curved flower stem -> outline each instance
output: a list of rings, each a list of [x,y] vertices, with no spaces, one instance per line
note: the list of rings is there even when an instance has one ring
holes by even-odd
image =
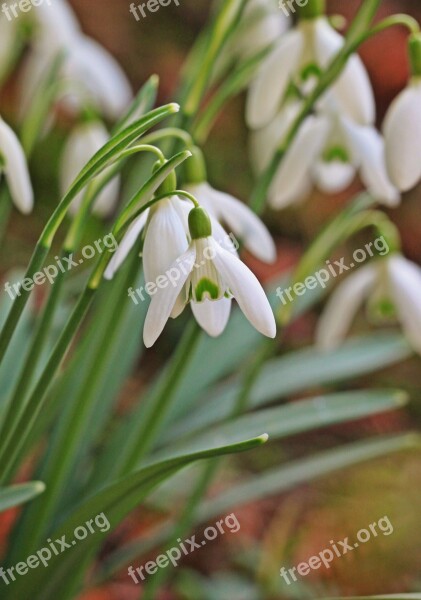
[[[160,430],[161,424],[166,416],[172,400],[180,382],[195,353],[202,332],[195,320],[192,320],[186,329],[178,345],[165,376],[163,381],[147,400],[146,414],[141,427],[137,434],[138,438],[138,442],[134,447],[121,468],[121,473],[126,473],[135,468],[142,460],[150,449],[153,441],[157,434]]]
[[[150,143],[158,141],[170,137],[179,139],[184,142],[187,147],[190,147],[194,145],[194,141],[191,135],[186,131],[180,128],[176,127],[168,127],[152,133],[144,137],[143,140],[146,143]]]

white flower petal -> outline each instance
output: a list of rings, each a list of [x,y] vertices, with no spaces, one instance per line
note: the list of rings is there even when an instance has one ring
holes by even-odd
[[[375,121],[376,111],[374,96],[373,91],[369,77],[364,65],[359,56],[355,55],[350,58],[344,71],[332,89],[334,95],[342,108],[350,118],[362,125],[373,125]]]
[[[330,128],[330,120],[324,116],[310,116],[305,120],[273,180],[269,190],[269,200],[272,208],[282,208],[300,200],[304,191],[308,190],[309,175],[314,163],[320,154],[326,142]]]
[[[317,186],[322,191],[328,194],[334,194],[342,191],[349,187],[356,175],[356,170],[354,166],[348,163],[345,163],[339,160],[329,161],[331,162],[320,161],[315,165],[314,175]]]
[[[120,66],[111,54],[95,41],[85,36],[80,36],[78,43],[73,44],[64,68],[66,76],[72,81],[83,84],[103,111],[105,115],[111,119],[119,118],[126,110],[132,99],[132,91],[127,78]]]
[[[276,259],[276,248],[273,240],[269,232],[261,220],[244,204],[231,195],[215,190],[209,186],[208,193],[212,203],[212,208],[218,219],[224,221],[232,233],[243,241],[246,248],[259,259],[264,262],[273,263]]]
[[[304,41],[301,31],[295,30],[286,34],[262,64],[255,80],[251,85],[247,101],[246,119],[250,128],[259,128],[264,126],[276,116],[290,79],[298,66],[304,45]]]
[[[377,271],[375,265],[369,265],[359,269],[342,282],[333,293],[322,315],[319,320],[316,333],[316,344],[321,350],[325,351],[333,349],[341,343],[350,327],[357,311],[376,283],[377,275]]]
[[[222,334],[225,329],[229,319],[231,308],[232,299],[222,298],[220,300],[214,301],[206,300],[200,303],[192,301],[191,306],[194,315],[201,328],[205,330],[208,335],[212,337],[217,337]]]
[[[105,279],[111,280],[119,268],[127,257],[145,226],[148,218],[149,210],[146,210],[136,219],[131,224],[119,245],[119,247],[113,255],[104,274]]]
[[[145,321],[143,336],[145,345],[148,348],[152,346],[162,332],[170,316],[178,297],[190,274],[187,269],[183,270],[179,267],[180,262],[193,265],[196,258],[196,251],[193,243],[186,252],[173,263],[170,268],[178,269],[180,273],[180,278],[174,285],[170,285],[165,288],[158,288],[151,301]]]
[[[15,205],[22,213],[26,214],[30,213],[33,207],[33,192],[25,156],[21,145],[14,131],[0,118],[0,154],[4,162],[4,166],[0,167],[0,172],[3,171],[6,177],[12,199]]]
[[[223,249],[212,239],[210,242],[215,251],[214,263],[225,283],[237,301],[243,313],[253,326],[261,333],[266,336],[273,338],[276,336],[276,322],[270,305],[263,289],[256,277],[242,261],[227,251]]]
[[[396,98],[389,109],[384,124],[384,131],[386,146],[386,161],[389,174],[393,183],[403,192],[410,190],[418,183],[421,177],[421,82],[413,83]]]
[[[172,200],[168,199],[161,202],[153,211],[146,230],[143,252],[143,265],[146,282],[150,282],[155,283],[158,277],[164,274],[177,258],[186,251],[188,247],[188,243],[185,230]]]
[[[60,185],[62,193],[66,193],[76,177],[82,169],[97,151],[109,141],[109,135],[105,126],[99,121],[94,121],[77,126],[70,134],[65,146],[61,160],[60,167]],[[93,212],[100,216],[109,216],[113,211],[117,202],[119,190],[119,178],[117,177],[110,182],[101,192],[96,201],[93,208]],[[85,191],[83,189],[75,198],[72,203],[70,209],[71,214],[76,214],[81,204]]]
[[[81,33],[80,26],[73,10],[66,0],[55,0],[49,3],[41,2],[33,14],[38,21],[39,29],[37,36],[49,41],[50,47],[53,46],[57,49],[65,47],[73,42]]]
[[[357,125],[349,120],[343,118],[342,122],[355,163],[360,165],[360,173],[362,181],[372,195],[380,201],[389,206],[395,206],[399,204],[400,198],[399,192],[392,184],[389,179],[385,164],[385,147],[383,137],[372,127],[366,127]]]
[[[358,55],[353,55],[349,60],[342,74],[332,88],[331,92],[348,116],[363,125],[373,124],[375,117],[375,102],[371,84],[365,67]],[[344,37],[334,30],[325,17],[321,17],[314,23],[314,35],[315,51],[318,63],[324,69],[329,65],[336,54],[340,51],[344,44]]]
[[[257,174],[259,174],[268,167],[276,150],[281,144],[289,130],[301,107],[301,102],[288,102],[281,110],[275,118],[264,127],[251,133],[250,151],[252,162],[252,166]]]
[[[320,67],[325,68],[329,65],[336,54],[340,51],[344,44],[344,38],[331,26],[326,17],[320,17],[304,24],[303,22],[304,27],[311,28],[312,31],[307,30],[307,35],[311,36],[313,31],[314,41],[314,46],[315,58]]]
[[[415,350],[421,354],[421,270],[419,266],[409,261],[403,257],[395,255],[388,260],[388,272],[389,276],[391,293],[401,322],[405,333]]]

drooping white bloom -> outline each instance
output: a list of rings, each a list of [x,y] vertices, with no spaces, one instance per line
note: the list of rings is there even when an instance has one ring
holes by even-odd
[[[0,175],[4,173],[12,199],[15,205],[22,213],[26,214],[30,213],[33,207],[33,192],[24,151],[15,133],[0,117]]]
[[[312,184],[316,184],[320,190],[329,193],[337,193],[347,188],[358,172],[365,186],[374,197],[386,205],[395,206],[399,203],[400,197],[398,190],[389,181],[385,163],[384,140],[374,127],[360,125],[348,118],[336,112],[322,112],[318,115],[309,117],[305,120],[272,181],[269,191],[269,202],[275,208],[282,208],[304,199],[311,189]]]
[[[66,143],[61,160],[60,173],[60,182],[62,194],[65,194],[76,177],[82,169],[98,150],[109,141],[109,135],[107,130],[101,121],[91,121],[79,125],[72,131]],[[114,209],[118,199],[120,184],[120,179],[118,176],[113,178],[110,182],[106,184],[99,194],[93,206],[93,212],[99,216],[106,217],[110,215]],[[74,215],[78,211],[82,201],[85,190],[82,190],[75,198],[72,203],[69,211]]]
[[[62,99],[71,109],[77,109],[89,102],[102,111],[105,116],[111,119],[118,119],[129,105],[132,98],[131,88],[126,76],[113,56],[98,43],[82,33],[75,15],[66,0],[56,0],[49,6],[43,4],[34,12],[37,27],[32,50],[28,58],[22,79],[22,92],[27,104],[34,91],[40,83],[48,68],[59,53],[63,52],[65,56],[61,75],[65,84],[65,89]]]
[[[417,77],[412,79],[409,85],[393,102],[386,116],[383,128],[386,145],[386,155],[387,167],[392,181],[401,192],[410,191],[421,179],[421,78]]]
[[[259,332],[269,337],[276,337],[276,325],[272,310],[260,284],[254,275],[234,253],[221,247],[211,234],[211,226],[209,221],[208,235],[196,235],[190,226],[192,240],[187,250],[172,263],[168,270],[178,272],[177,280],[166,286],[157,288],[152,298],[145,322],[144,333],[144,342],[147,347],[151,347],[160,335],[166,323],[176,307],[187,305],[191,299],[194,314],[200,325],[212,336],[218,336],[223,332],[229,317],[231,298],[235,298],[246,317]],[[192,213],[200,210],[203,215],[203,209],[193,209]]]
[[[243,241],[245,248],[258,258],[264,262],[273,263],[276,259],[276,248],[273,240],[268,230],[259,218],[245,204],[228,194],[216,190],[206,182],[196,184],[191,184],[186,186],[186,190],[193,194],[199,201],[202,206],[216,219],[223,222],[235,236]]]
[[[329,64],[344,44],[344,38],[332,28],[325,16],[313,19],[300,21],[296,27],[281,38],[267,58],[263,61],[257,76],[250,89],[247,105],[247,123],[253,129],[258,129],[270,123],[276,116],[281,107],[290,83],[294,83],[304,96],[312,89],[321,73]],[[343,72],[329,92],[336,100],[344,113],[358,123],[364,125],[373,124],[375,116],[375,105],[371,85],[365,67],[358,56],[354,55],[349,60]]]
[[[238,29],[233,38],[231,45],[231,52],[237,57],[245,59],[252,56],[277,41],[281,35],[287,31],[289,24],[289,20],[279,9],[278,0],[249,0],[244,11],[242,19]]]
[[[407,338],[417,352],[421,354],[421,268],[397,253],[387,258],[379,260],[374,264],[363,267],[346,279],[336,290],[331,297],[325,310],[319,322],[316,337],[318,346],[324,350],[332,349],[338,346],[343,340],[358,310],[365,301],[369,300],[372,309],[384,316],[388,317],[393,316],[395,320],[399,321]]]

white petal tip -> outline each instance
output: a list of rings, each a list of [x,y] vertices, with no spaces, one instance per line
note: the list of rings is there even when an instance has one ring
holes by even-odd
[[[180,105],[177,103],[171,103],[169,106],[170,109],[172,113],[178,113],[180,110]]]
[[[262,444],[266,443],[269,439],[269,435],[266,433],[258,437],[259,441],[260,440]]]

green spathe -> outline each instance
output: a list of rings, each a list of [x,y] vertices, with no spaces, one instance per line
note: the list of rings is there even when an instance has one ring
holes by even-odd
[[[313,19],[325,15],[326,11],[326,0],[309,0],[305,3],[301,2],[296,2],[298,6],[298,11],[300,19]]]
[[[212,234],[212,227],[210,219],[208,214],[202,207],[198,207],[190,210],[188,221],[189,225],[189,229],[192,240],[210,237]]]

